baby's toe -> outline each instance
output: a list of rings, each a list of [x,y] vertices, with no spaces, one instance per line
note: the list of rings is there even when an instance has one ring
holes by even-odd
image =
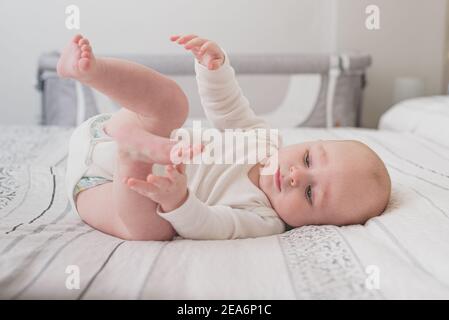
[[[80,47],[84,45],[89,45],[89,43],[88,39],[84,38],[83,38],[79,40],[78,44]]]
[[[90,45],[83,45],[82,47],[81,45],[81,50],[84,52],[91,52],[92,49]]]
[[[73,43],[78,44],[83,37],[81,36],[83,35],[77,34],[77,36],[76,34],[72,40]]]

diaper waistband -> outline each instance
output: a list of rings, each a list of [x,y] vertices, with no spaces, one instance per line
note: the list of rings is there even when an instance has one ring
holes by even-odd
[[[102,142],[109,141],[113,141],[113,139],[105,133],[103,126],[104,122],[108,120],[112,117],[112,114],[100,114],[97,116],[93,117],[89,125],[89,129],[90,141],[89,150],[86,157],[85,161],[85,165],[88,166],[92,164],[92,153],[94,148],[97,143]]]

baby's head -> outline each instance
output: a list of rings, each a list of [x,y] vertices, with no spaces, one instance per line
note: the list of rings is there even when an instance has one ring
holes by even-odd
[[[280,149],[278,153],[279,175],[260,175],[259,185],[270,201],[273,208],[284,222],[293,227],[327,224],[337,225],[362,224],[370,218],[381,214],[387,206],[390,197],[391,183],[389,175],[383,162],[372,149],[359,141],[351,140],[332,140],[326,141],[320,140],[287,146]],[[279,176],[280,189],[275,180]]]

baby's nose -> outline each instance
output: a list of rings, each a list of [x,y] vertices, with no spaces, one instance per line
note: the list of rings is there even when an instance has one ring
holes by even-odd
[[[294,187],[299,185],[300,179],[300,170],[293,166],[291,166],[289,170],[289,177],[290,181],[289,182],[290,186]]]

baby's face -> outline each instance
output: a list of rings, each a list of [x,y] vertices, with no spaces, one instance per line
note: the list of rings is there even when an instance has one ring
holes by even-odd
[[[390,193],[390,179],[382,161],[370,148],[359,142],[349,140],[343,141],[325,141],[319,140],[288,146],[280,149],[278,154],[279,174],[271,175],[261,175],[259,179],[259,186],[269,199],[273,208],[284,221],[291,226],[296,227],[313,224],[317,225],[326,224],[341,225],[363,223],[369,218],[380,214],[384,209],[388,201]]]

